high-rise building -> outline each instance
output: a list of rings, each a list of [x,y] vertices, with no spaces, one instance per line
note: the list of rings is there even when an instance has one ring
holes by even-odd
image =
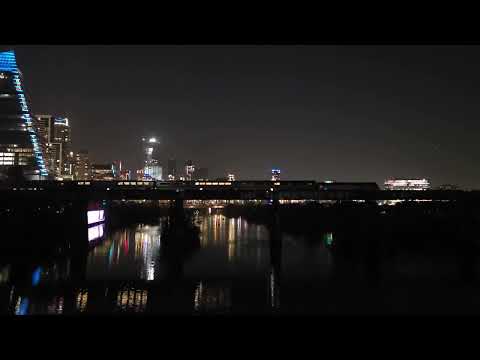
[[[53,116],[49,115],[35,115],[33,118],[33,123],[38,135],[40,146],[42,150],[44,157],[44,161],[47,169],[50,175],[53,175],[54,171],[54,164],[50,157],[50,150],[49,145],[53,136],[53,126],[54,120]]]
[[[80,150],[76,155],[75,157],[74,176],[76,180],[89,180],[92,178],[90,161],[89,159],[89,155],[87,150]]]
[[[280,169],[272,169],[271,172],[272,175],[271,180],[274,181],[279,181],[280,179],[280,173],[281,173]]]
[[[427,190],[430,188],[430,184],[429,180],[425,179],[387,179],[384,184],[384,188],[387,190]]]
[[[120,173],[120,180],[133,180],[131,171],[126,169],[122,169],[122,171]],[[142,177],[143,179],[143,174]]]
[[[233,174],[228,174],[228,181],[235,181],[235,175]]]
[[[191,159],[185,162],[185,180],[192,180],[194,177],[195,167]]]
[[[0,173],[8,173],[17,169],[28,179],[44,179],[48,175],[48,171],[45,165],[44,156],[38,135],[33,122],[28,99],[23,83],[23,77],[16,63],[15,53],[12,51],[0,52]]]
[[[167,165],[168,176],[168,180],[172,181],[176,179],[177,178],[176,169],[176,160],[174,159],[169,159]]]
[[[119,179],[121,178],[122,168],[122,162],[119,160],[113,162],[113,170],[115,179]]]
[[[68,118],[60,117],[55,117],[51,115],[35,115],[34,120],[34,124],[39,135],[40,143],[48,172],[58,179],[73,178],[74,176],[75,157],[71,149],[71,131]]]
[[[68,118],[55,117],[54,122],[52,142],[50,143],[53,145],[54,153],[53,155],[55,160],[55,175],[62,178],[66,175],[71,175],[71,165],[70,163],[73,159],[69,157],[71,141],[69,121]]]
[[[143,168],[141,169],[136,170],[136,180],[143,180],[144,178],[144,170]]]
[[[92,164],[91,166],[92,178],[94,180],[99,180],[110,181],[114,180],[114,177],[113,164]]]
[[[198,168],[194,171],[193,175],[193,179],[200,180],[207,180],[208,178],[208,168]]]
[[[156,137],[152,137],[148,138],[142,138],[143,145],[144,165],[144,169],[143,173],[144,179],[149,180],[163,180],[162,169],[159,159],[159,146],[160,144]]]

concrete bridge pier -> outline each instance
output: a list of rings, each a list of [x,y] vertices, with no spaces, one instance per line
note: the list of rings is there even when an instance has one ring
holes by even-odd
[[[269,300],[270,306],[274,311],[280,309],[280,292],[282,272],[282,243],[279,210],[279,201],[278,196],[272,196],[272,201],[271,220],[269,226],[269,230],[270,264],[269,289]]]
[[[184,200],[183,193],[181,192],[177,192],[174,200],[170,202],[169,214],[169,222],[170,224],[183,223],[186,217],[185,215]]]
[[[88,211],[88,200],[80,197],[72,201],[69,217],[69,221],[65,222],[66,230],[65,232],[68,237],[68,244],[71,251],[76,254],[80,252],[81,253],[87,252],[88,248],[88,219],[87,215]]]

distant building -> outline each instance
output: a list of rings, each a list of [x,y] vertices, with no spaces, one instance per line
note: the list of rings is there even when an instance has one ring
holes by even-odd
[[[143,168],[141,169],[136,170],[136,180],[143,180],[144,178],[144,170]]]
[[[169,159],[167,163],[167,172],[168,180],[172,181],[176,179],[177,177],[176,160],[174,159]]]
[[[233,174],[228,174],[228,181],[235,181],[235,175]]]
[[[113,164],[92,164],[91,167],[92,178],[93,180],[97,180],[110,181],[115,179],[114,176]]]
[[[113,170],[115,179],[120,179],[120,175],[122,171],[122,162],[119,160],[117,160],[113,162]]]
[[[188,160],[185,164],[185,180],[192,180],[194,177],[195,167],[192,161],[193,160]]]
[[[387,190],[426,190],[430,189],[430,182],[426,179],[387,179],[384,184],[384,188]]]
[[[380,190],[379,186],[374,182],[343,182],[329,181],[325,181],[318,184],[320,190],[326,191],[330,190],[343,191],[375,191]]]
[[[92,176],[89,155],[87,150],[80,150],[75,156],[74,176],[75,180],[90,180]]]
[[[72,175],[71,170],[71,163],[70,163],[73,159],[73,157],[69,157],[70,152],[71,140],[71,133],[68,118],[59,117],[55,117],[53,125],[53,137],[51,141],[53,152],[51,155],[53,157],[55,165],[54,172],[56,177],[61,177],[62,179],[66,175]]]
[[[74,154],[71,150],[66,156],[64,160],[64,165],[63,163],[64,170],[61,177],[64,180],[74,180],[75,155]]]
[[[159,155],[159,147],[160,143],[155,136],[148,138],[142,138],[143,148],[144,162],[143,173],[144,179],[149,180],[163,180],[162,168],[160,164]]]
[[[200,168],[196,169],[193,175],[193,179],[198,180],[207,180],[208,178],[208,168]]]
[[[279,181],[280,179],[280,173],[281,173],[280,169],[272,169],[271,172],[272,175],[271,180],[274,181]]]
[[[460,190],[460,187],[458,185],[450,184],[442,184],[444,185],[439,185],[439,186],[434,189],[436,190]]]
[[[120,173],[120,175],[119,179],[122,180],[132,180],[132,175],[130,170],[122,169]],[[143,175],[142,173],[142,177],[143,179]]]
[[[50,145],[53,139],[54,117],[51,115],[35,115],[33,118],[33,123],[38,135],[39,140],[39,144],[41,148],[44,158],[45,165],[50,175],[53,177],[54,175],[55,164],[53,159],[51,159],[50,149]]]
[[[68,118],[60,117],[55,117],[51,115],[34,115],[33,122],[39,136],[40,144],[45,161],[46,168],[51,175],[58,179],[73,178],[74,174],[75,157],[71,149],[71,131]]]

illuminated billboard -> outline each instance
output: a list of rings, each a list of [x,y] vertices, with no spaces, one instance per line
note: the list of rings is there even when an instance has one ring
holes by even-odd
[[[93,241],[103,237],[104,231],[104,226],[106,226],[102,223],[92,227],[88,228],[88,242]]]
[[[88,224],[89,225],[101,222],[105,220],[105,217],[104,210],[91,210],[87,212]]]

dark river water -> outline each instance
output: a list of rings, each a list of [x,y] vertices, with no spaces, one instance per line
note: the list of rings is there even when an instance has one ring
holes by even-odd
[[[155,225],[138,224],[111,232],[85,256],[65,257],[43,262],[25,259],[5,260],[0,264],[0,312],[5,315],[160,314],[437,314],[480,313],[480,281],[463,281],[455,257],[446,255],[434,257],[399,256],[376,262],[373,266],[334,255],[328,247],[336,238],[336,233],[326,233],[314,240],[282,233],[272,243],[270,231],[264,226],[251,223],[242,218],[228,218],[221,214],[197,215],[195,222],[199,229],[199,245],[181,256],[164,255],[163,250],[165,218]]]

